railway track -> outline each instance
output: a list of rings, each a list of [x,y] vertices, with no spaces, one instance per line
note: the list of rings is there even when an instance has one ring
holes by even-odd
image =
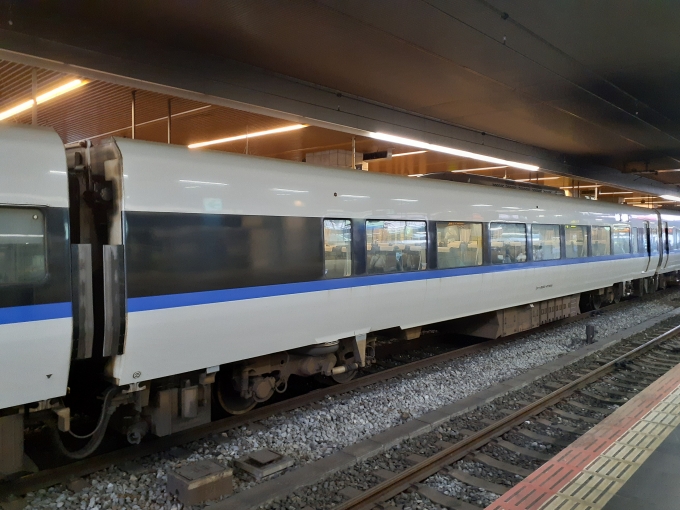
[[[579,321],[592,316],[593,312],[585,312],[575,316],[552,322],[531,330],[495,340],[490,340],[432,355],[425,355],[420,359],[388,368],[380,367],[371,367],[375,372],[365,374],[345,384],[322,388],[258,408],[244,415],[232,416],[214,421],[209,424],[162,438],[156,438],[138,445],[125,447],[55,467],[46,469],[14,479],[0,482],[0,501],[79,478],[107,468],[114,465],[119,465],[145,456],[159,453],[175,447],[264,419],[274,415],[308,405],[330,396],[334,396],[349,392],[421,369],[480,352],[505,343],[511,342],[525,335]],[[402,350],[399,346],[390,345],[383,351],[398,359]],[[608,313],[631,302],[623,301],[617,304],[611,305],[596,313]],[[425,339],[419,346],[426,351],[435,344],[432,337],[437,335],[429,335],[430,339]],[[409,346],[417,345],[418,341],[411,341]]]
[[[497,419],[480,418],[479,414],[469,422],[477,429],[459,429],[460,435],[465,436],[454,444],[440,443],[441,450],[416,462],[405,470],[387,475],[386,479],[336,506],[333,510],[354,510],[374,508],[392,508],[387,502],[405,492],[414,492],[440,506],[466,510],[479,509],[476,505],[442,492],[431,484],[421,483],[436,474],[465,485],[473,492],[477,490],[500,495],[532,472],[527,463],[536,467],[550,458],[612,412],[615,406],[621,405],[680,362],[680,319],[675,318],[670,328],[653,328],[647,336],[652,339],[627,342],[608,350],[606,357],[590,361],[591,369],[573,373],[571,380],[541,382],[542,388],[533,393],[536,400],[529,402],[517,400],[518,409],[496,409]],[[527,441],[552,445],[550,452],[528,448]],[[471,466],[481,466],[478,470],[461,468],[461,462]],[[491,454],[504,449],[506,455]],[[503,482],[498,484],[498,473]]]

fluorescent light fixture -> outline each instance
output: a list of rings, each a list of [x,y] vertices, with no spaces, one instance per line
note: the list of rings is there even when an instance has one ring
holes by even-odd
[[[302,129],[308,127],[308,125],[300,124],[295,124],[293,125],[274,129],[251,133],[225,138],[208,141],[189,144],[187,148],[194,149],[217,144],[221,144],[230,142],[240,140],[274,134],[282,133]]]
[[[397,144],[410,146],[421,149],[444,153],[467,158],[483,161],[496,164],[504,165],[531,171],[536,171],[540,167],[533,165],[510,161],[452,148],[410,139],[387,134],[378,132],[372,132],[368,134],[372,138]]]
[[[394,198],[396,199],[390,199],[394,201],[407,202],[418,202],[418,200],[414,199]]]
[[[229,186],[229,184],[227,183],[211,182],[204,181],[186,180],[179,180],[179,182],[193,184],[211,185],[224,186]]]
[[[576,190],[580,189],[599,188],[603,186],[601,185],[580,185],[578,186],[566,186],[560,187],[560,189],[567,190],[576,189]]]
[[[41,104],[64,94],[82,86],[88,83],[88,81],[79,79],[74,79],[74,80],[48,91],[36,97],[36,100],[31,99],[0,113],[0,120],[3,120],[18,114],[24,111],[31,109],[35,103]]]
[[[370,196],[356,195],[340,195],[340,197],[347,198],[370,198]]]
[[[286,189],[276,188],[272,188],[273,191],[278,191],[286,193],[307,193],[310,191],[306,190],[302,190]]]
[[[660,195],[660,198],[664,198],[663,199],[676,202],[680,202],[680,198],[679,196],[671,195]]]
[[[509,165],[504,165],[502,166],[496,166],[486,167],[474,168],[458,170],[452,170],[449,172],[453,173],[457,173],[470,172],[481,170],[490,170],[507,168],[508,166]]]
[[[404,156],[420,154],[428,152],[424,150],[422,150],[420,151],[408,152],[404,153],[392,154],[392,158]]]
[[[533,182],[537,180],[544,180],[542,181],[549,180],[555,180],[564,178],[558,176],[556,177],[542,177],[535,179],[536,178],[522,179],[514,179],[515,181],[520,182]]]
[[[629,191],[618,191],[614,192],[599,192],[600,195],[611,195],[628,194],[632,194],[635,192]]]

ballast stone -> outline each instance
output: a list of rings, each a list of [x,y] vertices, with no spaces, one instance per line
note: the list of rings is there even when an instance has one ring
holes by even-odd
[[[173,471],[169,471],[167,477],[167,492],[175,497],[185,505],[196,505],[228,495],[233,494],[233,471],[209,460],[205,460],[185,465]]]

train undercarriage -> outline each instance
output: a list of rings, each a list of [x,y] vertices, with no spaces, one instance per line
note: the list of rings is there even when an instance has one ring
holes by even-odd
[[[99,386],[75,384],[71,387],[89,387],[90,393],[70,393],[63,398],[5,410],[0,417],[0,478],[13,477],[35,469],[24,454],[24,437],[26,428],[49,427],[58,450],[66,457],[77,459],[89,456],[97,449],[108,430],[123,434],[131,444],[138,444],[148,434],[164,436],[209,423],[218,409],[230,414],[246,413],[276,394],[286,392],[290,376],[313,376],[332,384],[349,382],[361,369],[375,362],[375,343],[380,331],[370,336],[364,335],[263,356],[238,363],[215,367],[206,370],[120,387],[101,381]],[[678,283],[678,273],[667,273],[592,291],[515,307],[449,322],[449,330],[486,338],[498,338],[534,328],[543,324],[615,303],[627,296],[642,296]],[[399,333],[404,340],[417,339],[422,328],[412,328]],[[91,377],[86,370],[79,373],[79,378]]]

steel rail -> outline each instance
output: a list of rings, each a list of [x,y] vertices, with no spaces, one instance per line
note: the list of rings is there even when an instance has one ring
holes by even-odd
[[[347,383],[316,390],[253,410],[243,415],[230,416],[191,429],[98,455],[10,480],[0,482],[0,502],[10,496],[18,496],[91,474],[97,471],[142,457],[158,453],[180,445],[199,440],[214,434],[226,431],[319,401],[326,397],[340,395],[373,384],[431,366],[476,353],[513,341],[522,336],[549,329],[585,319],[592,316],[593,312],[590,311],[555,321],[512,335],[482,342],[429,357],[359,377]],[[623,301],[603,308],[600,312],[614,311],[630,301]]]
[[[529,418],[557,403],[581,388],[601,378],[615,368],[618,364],[636,357],[651,349],[656,345],[680,334],[680,326],[675,327],[569,383],[527,406],[485,428],[415,465],[399,473],[385,481],[365,491],[353,498],[335,507],[334,510],[356,510],[373,508],[376,503],[385,502],[403,492],[413,485],[435,474],[441,469],[459,460],[522,423]]]

